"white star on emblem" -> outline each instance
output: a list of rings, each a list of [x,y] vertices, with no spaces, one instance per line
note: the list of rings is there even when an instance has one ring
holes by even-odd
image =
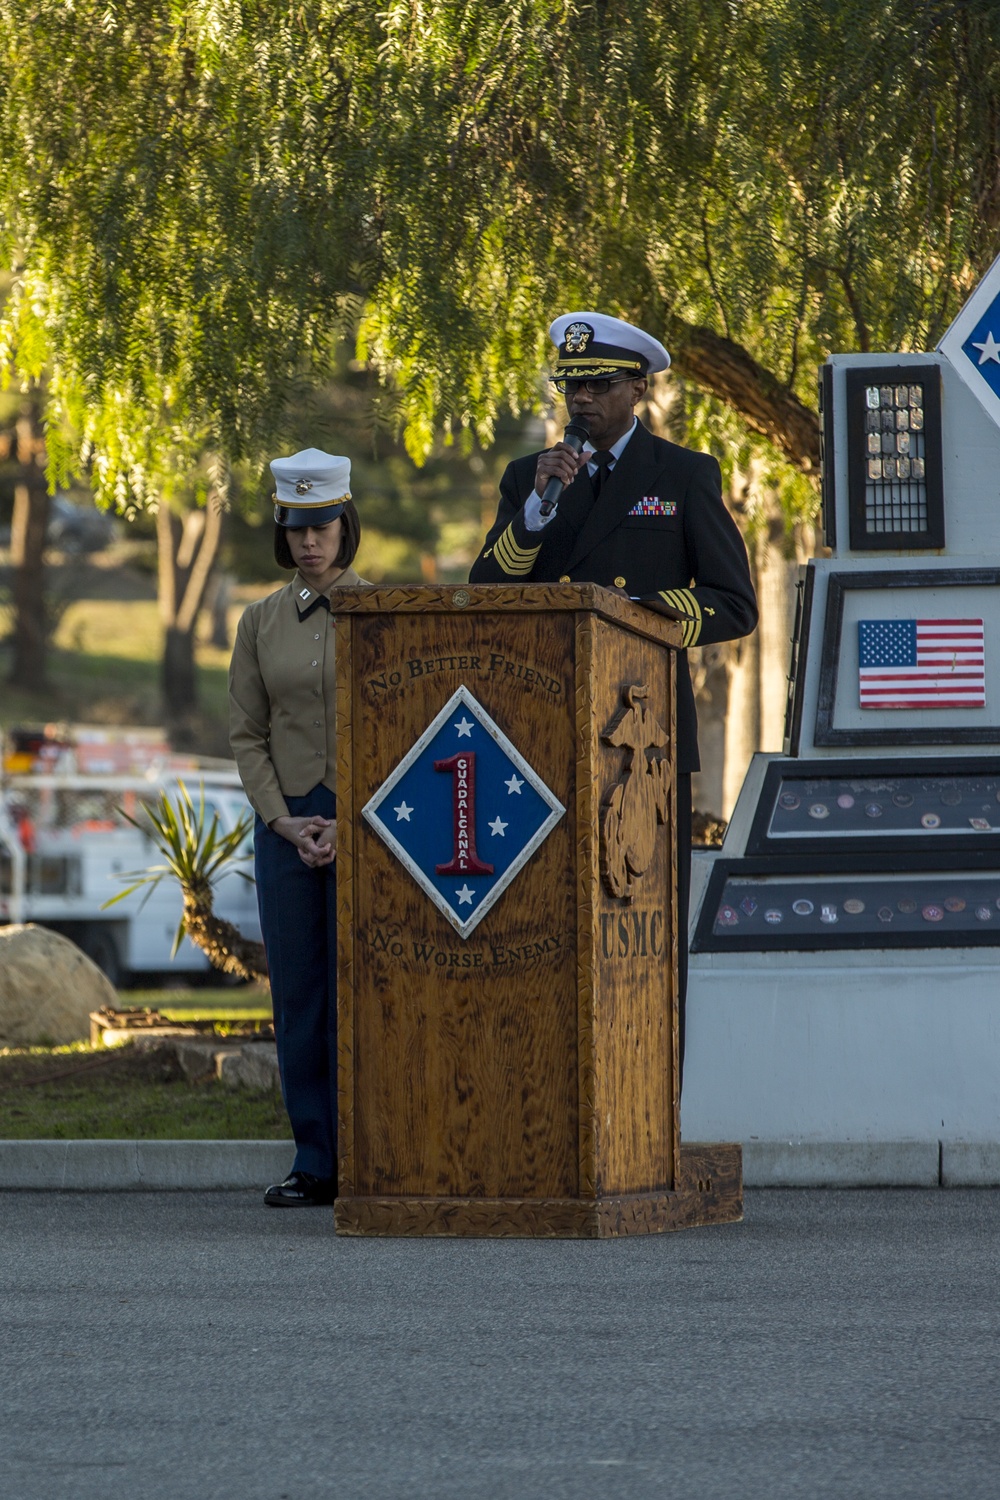
[[[459,904],[472,904],[474,893],[466,883],[462,888],[456,891]]]
[[[406,804],[404,799],[401,804],[393,809],[397,817],[397,821],[410,821],[410,815],[414,809]]]
[[[504,783],[507,786],[509,794],[520,794],[520,790],[524,783],[522,779],[517,778],[516,774],[512,774],[511,778]]]
[[[454,726],[458,731],[459,737],[471,737],[471,732],[474,724],[463,716],[462,720],[458,721]]]
[[[980,366],[989,361],[1000,363],[1000,345],[994,338],[991,332],[987,332],[986,340],[982,343],[974,342],[973,346],[981,351],[979,362]]]
[[[488,824],[494,836],[504,836],[505,830],[508,824],[503,822],[498,815],[497,818]]]

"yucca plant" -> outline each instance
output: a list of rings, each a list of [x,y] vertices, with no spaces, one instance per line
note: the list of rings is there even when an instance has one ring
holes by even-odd
[[[165,863],[125,874],[121,878],[133,882],[103,905],[108,908],[145,886],[148,894],[165,878],[175,878],[181,887],[183,906],[171,956],[175,955],[185,934],[205,953],[215,968],[248,981],[268,980],[263,944],[244,937],[233,924],[216,916],[213,910],[213,886],[226,869],[251,857],[238,853],[253,821],[249,813],[228,833],[221,833],[218,812],[207,825],[203,790],[196,808],[184,783],[179,781],[176,801],[163,790],[156,805],[143,805],[141,820],[121,810],[128,821],[153,840]],[[243,870],[236,871],[244,880],[253,878]]]

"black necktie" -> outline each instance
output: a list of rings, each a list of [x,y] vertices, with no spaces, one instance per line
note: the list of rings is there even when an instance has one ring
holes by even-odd
[[[592,484],[595,501],[600,495],[602,488],[610,473],[610,465],[615,462],[615,455],[609,450],[597,450],[589,457],[589,462],[596,465],[596,472],[592,477]]]

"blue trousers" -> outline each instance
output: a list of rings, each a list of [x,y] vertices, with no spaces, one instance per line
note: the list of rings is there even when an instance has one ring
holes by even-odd
[[[297,1148],[293,1168],[327,1180],[337,1178],[336,1031],[336,863],[314,871],[303,863],[292,843],[272,832],[258,816],[255,826],[255,873],[259,912],[271,988],[281,1088]],[[334,818],[337,800],[330,790],[320,784],[305,796],[285,798],[291,816],[315,814]]]

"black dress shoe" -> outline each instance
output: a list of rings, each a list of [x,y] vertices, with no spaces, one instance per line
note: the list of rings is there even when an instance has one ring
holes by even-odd
[[[265,1205],[279,1207],[297,1207],[331,1205],[336,1197],[336,1182],[318,1177],[310,1173],[294,1170],[282,1183],[267,1187],[264,1196]]]

